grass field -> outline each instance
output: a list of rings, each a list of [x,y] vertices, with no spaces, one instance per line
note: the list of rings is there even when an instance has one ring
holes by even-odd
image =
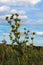
[[[43,65],[43,47],[38,47],[31,45],[27,46],[24,44],[23,46],[13,45],[0,44],[0,65]]]

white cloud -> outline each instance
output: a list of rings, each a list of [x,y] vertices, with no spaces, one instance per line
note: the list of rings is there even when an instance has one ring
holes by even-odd
[[[43,35],[43,32],[36,32],[37,35]]]
[[[17,10],[13,9],[12,8],[11,13],[15,14],[13,13],[18,13],[19,15],[23,15],[27,13],[23,10]]]
[[[20,14],[19,18],[23,20],[23,19],[26,20],[29,18],[25,15],[23,15],[21,16]]]
[[[34,5],[40,2],[42,0],[29,0],[30,3]]]
[[[30,4],[35,5],[41,1],[42,0],[0,0],[0,3],[8,5],[29,5]]]
[[[5,6],[7,5],[3,6],[0,6],[0,14],[4,13],[5,14],[13,14],[18,13],[19,15],[23,15],[27,13],[23,10],[19,10],[13,9],[9,6]]]
[[[8,12],[10,9],[10,7],[6,6],[1,6],[0,8],[0,12]]]
[[[15,4],[15,0],[0,0],[0,3],[8,5],[12,5]]]

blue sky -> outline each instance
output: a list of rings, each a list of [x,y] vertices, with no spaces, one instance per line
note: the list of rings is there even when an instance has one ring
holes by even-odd
[[[0,0],[0,42],[4,39],[4,35],[6,40],[7,40],[7,43],[10,43],[9,37],[9,33],[11,29],[10,25],[9,25],[5,19],[6,16],[9,16],[13,13],[19,13],[20,15],[20,16],[22,23],[22,28],[21,26],[20,30],[23,30],[24,27],[28,28],[26,29],[34,32],[36,32],[35,38],[34,41],[34,45],[41,46],[43,46],[43,0]]]

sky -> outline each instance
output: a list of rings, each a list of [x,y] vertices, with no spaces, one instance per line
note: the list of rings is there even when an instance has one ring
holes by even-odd
[[[43,46],[43,0],[0,0],[0,44],[1,42],[4,38],[5,38],[8,44],[9,42],[10,44],[9,33],[11,31],[11,27],[10,26],[5,19],[6,16],[10,16],[11,14],[18,13],[20,16],[20,18],[22,22],[22,27],[20,27],[21,32],[25,26],[26,28],[26,29],[36,33],[34,41],[34,45],[39,46]],[[31,41],[30,40],[30,42],[31,42]]]

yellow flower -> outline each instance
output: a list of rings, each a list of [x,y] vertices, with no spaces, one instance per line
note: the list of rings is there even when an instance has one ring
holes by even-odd
[[[17,26],[21,26],[22,24],[21,23],[17,23]]]
[[[10,38],[12,38],[12,35],[10,35]]]
[[[20,22],[20,27],[22,25]]]
[[[23,32],[20,32],[20,36],[22,33]]]

